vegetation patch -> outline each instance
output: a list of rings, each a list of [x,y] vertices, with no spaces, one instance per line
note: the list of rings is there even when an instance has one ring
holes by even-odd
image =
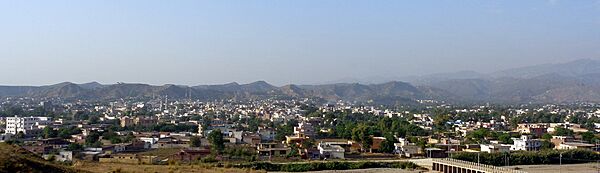
[[[322,171],[320,170],[346,170],[357,169],[380,168],[387,168],[410,169],[416,169],[420,167],[415,164],[411,162],[323,162],[301,163],[297,163],[281,164],[266,162],[255,162],[251,163],[236,165],[233,167],[242,168],[250,168],[256,170],[274,171],[293,172]]]

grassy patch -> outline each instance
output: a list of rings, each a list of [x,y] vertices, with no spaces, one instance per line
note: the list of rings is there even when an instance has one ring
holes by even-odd
[[[150,156],[158,156],[159,158],[163,158],[168,157],[179,152],[182,149],[178,148],[157,148],[159,149],[154,149],[143,152],[138,153],[139,155]]]

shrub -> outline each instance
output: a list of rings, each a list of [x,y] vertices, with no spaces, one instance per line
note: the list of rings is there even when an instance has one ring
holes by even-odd
[[[210,155],[206,157],[201,159],[201,162],[204,163],[214,163],[218,162],[218,161],[215,156],[211,155]]]
[[[246,164],[236,165],[236,167],[241,168],[250,168],[256,170],[274,171],[293,172],[321,171],[322,170],[344,170],[355,169],[378,168],[390,168],[411,169],[415,169],[419,167],[411,162],[325,162],[303,163],[276,164],[265,162],[255,162]]]

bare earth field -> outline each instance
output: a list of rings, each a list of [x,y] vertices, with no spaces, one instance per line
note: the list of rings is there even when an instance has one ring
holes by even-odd
[[[88,171],[96,173],[120,172],[125,173],[155,173],[153,172],[162,173],[241,173],[260,173],[265,171],[259,171],[247,169],[219,168],[206,168],[201,166],[195,165],[138,165],[130,164],[108,163],[81,163],[73,167],[76,169]]]
[[[599,164],[593,163],[590,163],[586,164],[571,164],[559,166],[560,165],[529,165],[511,166],[507,168],[514,168],[516,167],[521,168],[520,170],[530,173],[585,173],[596,173],[600,172],[600,170],[598,166],[600,166]]]
[[[408,170],[399,169],[387,168],[374,168],[370,169],[365,169],[345,170],[335,170],[317,171],[313,171],[309,173],[414,173],[425,172],[422,170],[412,170],[414,171]],[[275,173],[285,173],[283,172],[272,172]]]
[[[259,171],[247,169],[219,168],[208,168],[197,165],[139,165],[112,163],[80,163],[74,167],[75,169],[88,171],[96,173],[121,172],[130,173],[151,173],[155,172],[162,173],[164,172],[181,173],[236,173],[240,172],[245,173],[260,173],[265,171]],[[529,165],[511,166],[507,168],[521,168],[518,169],[530,173],[596,173],[600,172],[600,164],[592,163],[586,164],[573,164],[558,166],[560,165]],[[412,173],[427,172],[422,170],[408,170],[388,168],[374,168],[372,169],[342,170],[312,171],[315,173]]]

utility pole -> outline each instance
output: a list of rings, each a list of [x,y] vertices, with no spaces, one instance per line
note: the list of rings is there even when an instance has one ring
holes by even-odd
[[[598,163],[599,163],[597,159],[596,162],[596,172],[600,173],[600,168],[599,170],[600,167],[597,166],[599,166]],[[596,142],[596,146],[594,151],[598,152],[598,139],[594,139],[594,142]]]
[[[505,152],[504,158],[505,156],[504,160],[505,162],[505,166],[510,166],[510,162],[509,164],[510,158],[510,152]]]
[[[563,172],[562,171],[562,151],[559,156],[559,173]]]
[[[481,148],[477,154],[477,163],[480,164],[480,158]],[[480,141],[476,142],[480,145]]]
[[[446,142],[448,145],[448,152],[449,156],[447,157],[452,158],[451,155],[452,157],[451,146],[451,139],[452,138],[448,137],[448,141]]]
[[[504,156],[505,166],[508,166],[507,157],[506,153]]]

